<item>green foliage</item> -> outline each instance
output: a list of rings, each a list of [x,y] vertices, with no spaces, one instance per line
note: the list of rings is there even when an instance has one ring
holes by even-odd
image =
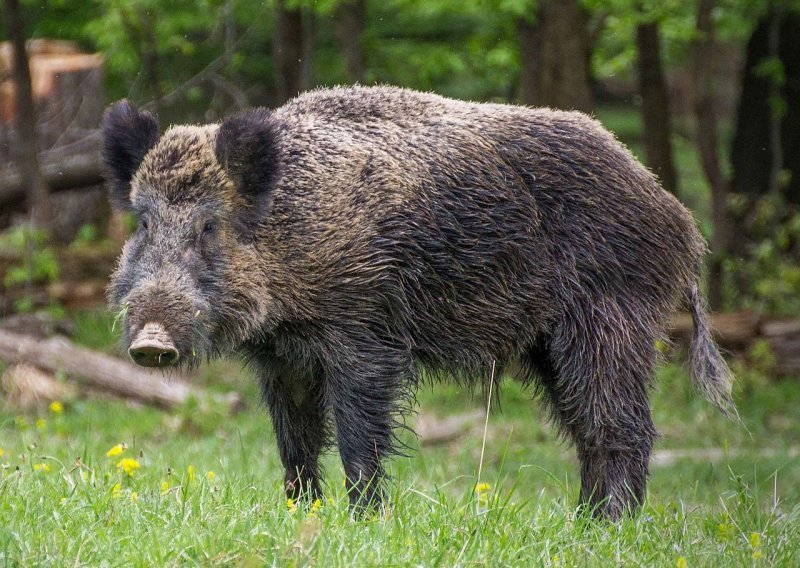
[[[58,265],[54,250],[47,245],[49,238],[47,231],[34,229],[27,225],[18,225],[7,230],[0,235],[0,247],[19,253],[23,260],[22,265],[12,265],[7,269],[3,284],[8,287],[26,283],[49,283],[58,279]]]
[[[745,218],[745,230],[749,237],[742,247],[741,253],[727,260],[726,265],[728,272],[733,275],[735,289],[729,293],[736,305],[758,309],[770,313],[792,315],[800,314],[800,265],[797,260],[800,256],[800,211],[787,205],[781,196],[766,195],[752,203],[742,198],[734,197],[732,206],[735,213]]]

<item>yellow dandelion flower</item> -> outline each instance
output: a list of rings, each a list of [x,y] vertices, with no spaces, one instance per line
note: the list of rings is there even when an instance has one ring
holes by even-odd
[[[754,532],[753,531],[750,535],[749,539],[750,545],[752,548],[756,548],[760,547],[761,543],[761,537],[760,533]]]
[[[717,532],[719,540],[728,540],[730,536],[731,528],[727,521],[726,522],[720,523],[717,528]]]
[[[134,491],[135,492],[132,492],[130,496],[131,500],[133,503],[137,502],[138,498],[138,493]]]
[[[163,494],[167,492],[170,488],[169,483],[165,480],[166,481],[162,481],[160,488],[162,493]]]
[[[51,471],[51,467],[49,464],[45,463],[38,463],[33,466],[34,471],[40,471],[44,473],[48,473]]]
[[[136,470],[141,467],[139,463],[136,459],[130,458],[123,458],[116,465],[117,469],[121,470],[129,476],[133,476]]]
[[[36,421],[35,425],[36,427],[40,432],[45,430],[46,428],[46,422],[43,418],[38,418]]]
[[[761,534],[753,531],[750,535],[749,540],[750,545],[753,550],[752,557],[755,561],[763,557],[761,547]]]
[[[208,481],[212,481],[214,480],[216,475],[214,471],[213,470],[209,470],[206,475],[206,477]]]
[[[56,401],[51,402],[49,406],[49,410],[54,414],[58,415],[62,414],[64,410],[64,406],[61,402],[56,400]]]
[[[676,563],[677,568],[687,568],[688,564],[686,558],[682,556],[679,556]]]
[[[189,482],[193,482],[196,478],[195,469],[191,464],[187,468],[187,474],[188,480]]]
[[[0,457],[1,457],[5,454],[5,450],[1,447],[0,448]]]
[[[316,518],[318,513],[322,507],[322,503],[321,499],[317,498],[311,504],[308,510],[308,518]]]
[[[297,507],[296,503],[295,502],[292,498],[287,498],[286,504],[288,512],[290,513],[294,513],[296,511]]]
[[[111,489],[111,493],[112,497],[118,498],[121,490],[121,484],[118,482],[113,485]]]
[[[118,456],[125,452],[127,448],[127,444],[121,443],[113,446],[106,452],[106,456],[110,458]]]
[[[479,494],[483,494],[488,493],[491,489],[491,484],[486,482],[481,482],[476,484],[475,488],[475,492]]]

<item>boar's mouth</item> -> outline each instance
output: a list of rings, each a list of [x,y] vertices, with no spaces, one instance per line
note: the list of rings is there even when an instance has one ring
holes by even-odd
[[[203,358],[212,357],[210,339],[212,335],[213,323],[210,319],[213,312],[203,300],[189,297],[179,292],[167,292],[159,286],[147,285],[137,287],[119,303],[125,307],[119,312],[124,321],[124,345],[134,363],[145,367],[166,368],[180,366],[190,368],[198,367]]]

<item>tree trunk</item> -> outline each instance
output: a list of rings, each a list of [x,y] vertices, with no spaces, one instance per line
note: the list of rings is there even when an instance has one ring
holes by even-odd
[[[39,168],[35,110],[32,92],[30,69],[25,45],[24,30],[18,0],[5,0],[8,32],[13,48],[13,69],[12,74],[14,79],[18,151],[17,155],[22,181],[26,188],[32,221],[35,227],[47,229],[51,226],[52,212],[48,188]]]
[[[673,194],[677,194],[677,177],[674,165],[671,141],[671,131],[670,108],[661,57],[659,26],[655,21],[637,25],[638,72],[639,76],[639,92],[642,98],[642,112],[646,157],[647,164],[660,179],[663,186]]]
[[[709,275],[709,301],[712,309],[718,310],[722,308],[724,280],[723,258],[728,253],[730,238],[730,230],[729,217],[727,209],[728,183],[720,163],[718,148],[718,128],[713,87],[714,31],[711,15],[714,7],[714,0],[699,0],[696,23],[698,35],[694,43],[694,68],[695,112],[697,124],[697,141],[703,170],[711,188],[713,233],[711,241],[712,254]]]
[[[302,54],[300,80],[300,92],[310,89],[314,85],[313,76],[313,61],[315,42],[315,28],[316,24],[315,17],[315,12],[311,6],[305,5],[302,10]]]
[[[139,11],[139,18],[142,28],[142,54],[145,73],[152,89],[154,115],[158,116],[161,112],[164,94],[161,81],[160,58],[158,51],[158,40],[155,29],[155,16],[151,11],[147,11],[142,7]]]
[[[538,105],[591,112],[593,105],[593,100],[590,85],[590,40],[588,32],[588,15],[576,0],[544,0],[540,3],[537,16],[534,43],[539,45],[535,64],[536,72],[534,104]],[[525,94],[523,100],[530,98]]]
[[[335,34],[341,51],[344,58],[348,77],[351,82],[363,82],[365,65],[362,44],[362,38],[366,23],[366,0],[347,0],[338,5],[334,13],[333,24]]]
[[[533,106],[537,104],[539,99],[537,88],[539,45],[537,29],[526,17],[520,17],[517,21],[518,36],[519,40],[521,77],[520,75],[519,99],[522,104]]]
[[[311,58],[313,45],[309,46],[311,40],[309,32],[310,20],[310,12],[304,13],[303,9],[287,9],[285,0],[276,0],[276,11],[275,30],[273,44],[273,54],[276,77],[276,105],[282,104],[310,86],[311,82]]]
[[[774,177],[777,171],[785,170],[789,172],[788,186],[780,188],[790,203],[800,206],[800,13],[786,13],[781,20],[777,54],[782,64],[786,79],[782,89],[777,91],[785,105],[786,112],[777,124],[769,97],[776,95],[776,85],[772,78],[758,73],[757,69],[764,60],[774,55],[774,45],[770,48],[770,35],[774,34],[776,15],[772,14],[760,22],[749,39],[746,50],[746,59],[731,156],[734,172],[733,191],[749,197],[751,202],[770,191],[775,185]],[[780,152],[775,152],[776,138],[780,140]],[[775,132],[778,125],[780,132]]]

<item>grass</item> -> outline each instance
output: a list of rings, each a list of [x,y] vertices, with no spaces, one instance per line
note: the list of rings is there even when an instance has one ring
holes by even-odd
[[[77,401],[24,416],[0,411],[0,464],[0,558],[5,565],[62,564],[178,565],[416,565],[433,566],[494,565],[605,566],[612,564],[673,566],[760,565],[791,566],[800,562],[800,463],[789,457],[790,441],[800,439],[800,390],[791,381],[756,389],[758,378],[744,377],[737,398],[747,429],[727,421],[691,392],[687,375],[678,363],[662,368],[652,406],[662,435],[657,449],[732,448],[728,459],[686,458],[653,469],[648,501],[640,515],[617,524],[590,521],[575,512],[579,479],[573,451],[547,426],[540,405],[511,380],[503,383],[500,412],[491,412],[480,488],[476,491],[482,424],[472,434],[445,446],[420,448],[414,436],[405,437],[413,449],[410,457],[391,460],[388,507],[382,513],[361,521],[350,519],[337,455],[327,455],[327,500],[312,512],[287,503],[281,488],[282,471],[267,417],[260,407],[254,383],[231,364],[214,364],[195,380],[213,388],[230,388],[234,383],[245,392],[251,408],[231,417],[222,409],[188,406],[169,413],[110,400]],[[420,412],[443,416],[479,407],[483,401],[451,385],[425,386],[419,393]],[[79,335],[86,343],[103,344],[102,330],[111,317],[79,317]],[[106,453],[118,443],[128,444],[123,453],[109,457]]]

